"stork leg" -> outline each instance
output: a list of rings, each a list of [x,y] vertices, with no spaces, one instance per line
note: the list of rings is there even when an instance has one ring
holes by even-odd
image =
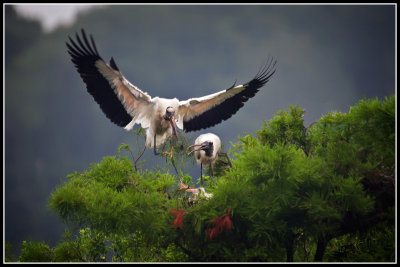
[[[179,174],[175,165],[173,157],[171,157],[171,162],[179,178]]]
[[[217,154],[220,156],[222,156],[226,157],[227,160],[228,161],[223,163],[226,164],[230,166],[231,168],[232,166],[231,161],[230,160],[227,154],[228,153],[220,152]]]
[[[201,178],[200,176],[201,181],[200,185],[203,186],[203,182],[202,178],[203,174],[203,165],[202,163],[200,164],[201,168]],[[213,170],[212,172],[212,166],[210,163],[210,169],[209,174],[211,179],[215,186],[215,183],[212,177],[213,173],[212,175]]]
[[[202,177],[203,173],[203,169],[202,162],[200,166],[201,166],[201,178],[200,176],[201,181],[200,185],[202,186],[203,184]]]
[[[209,168],[210,168],[209,174],[212,181],[214,185],[216,185],[212,177],[213,177],[213,167],[211,163],[210,164]]]
[[[154,135],[154,144],[153,142],[154,150],[154,155],[158,155],[161,154],[157,151],[156,146],[156,135]]]
[[[144,148],[140,155],[139,156],[135,161],[134,163],[135,165],[135,170],[137,170],[137,165],[136,165],[138,161],[142,156],[143,155],[145,150],[146,150],[146,146],[144,146]]]

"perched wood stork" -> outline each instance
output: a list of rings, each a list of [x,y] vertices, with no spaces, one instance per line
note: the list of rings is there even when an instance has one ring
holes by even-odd
[[[92,36],[88,39],[84,30],[82,28],[81,37],[76,33],[76,42],[68,35],[70,41],[66,43],[71,59],[84,82],[88,91],[99,105],[101,109],[110,120],[117,125],[123,127],[127,130],[131,130],[135,124],[140,124],[146,133],[146,147],[154,147],[154,153],[158,154],[155,150],[170,137],[177,134],[176,125],[186,132],[195,131],[213,126],[229,118],[239,110],[249,98],[253,97],[263,85],[267,83],[275,71],[276,60],[270,59],[252,80],[242,85],[233,85],[229,88],[216,93],[201,97],[180,101],[176,98],[168,99],[157,97],[152,97],[128,81],[119,70],[112,56],[108,65],[99,54]]]
[[[212,133],[207,133],[201,135],[197,137],[193,145],[188,147],[188,149],[192,148],[194,149],[188,153],[190,154],[194,152],[194,156],[197,163],[201,169],[201,186],[202,184],[202,179],[203,171],[202,173],[203,164],[209,164],[210,168],[210,174],[211,180],[213,175],[213,167],[215,162],[218,158],[218,156],[224,156],[227,158],[229,166],[232,166],[230,162],[229,158],[226,153],[221,152],[221,142],[220,138],[216,135]],[[215,184],[213,180],[211,181]]]

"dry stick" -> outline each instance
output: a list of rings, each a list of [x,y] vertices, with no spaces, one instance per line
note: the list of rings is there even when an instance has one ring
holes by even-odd
[[[179,174],[175,165],[175,163],[172,155],[171,158],[171,162],[179,178]]]
[[[132,157],[133,161],[135,161],[135,159],[132,151],[129,147],[128,145],[127,148],[130,153]]]
[[[134,163],[135,165],[135,169],[137,172],[137,161],[141,158],[143,154],[146,149],[146,145],[143,150],[139,156]]]

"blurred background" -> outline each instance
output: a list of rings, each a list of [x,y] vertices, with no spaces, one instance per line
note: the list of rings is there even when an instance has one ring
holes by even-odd
[[[55,187],[65,182],[67,174],[87,169],[91,162],[99,162],[103,157],[117,154],[121,142],[136,147],[136,136],[110,122],[87,92],[84,84],[74,67],[66,50],[65,42],[82,28],[94,36],[99,52],[106,62],[113,56],[119,68],[128,80],[151,95],[182,100],[213,93],[229,87],[236,80],[239,85],[251,80],[270,55],[278,60],[277,71],[271,80],[230,119],[209,129],[185,135],[193,139],[202,133],[213,132],[220,136],[226,152],[230,147],[230,142],[237,142],[237,135],[253,134],[280,109],[287,109],[289,105],[297,105],[307,110],[304,119],[306,126],[331,111],[348,112],[349,107],[362,98],[382,98],[395,94],[395,24],[395,5],[106,5],[47,5],[3,5],[4,23],[3,42],[5,46],[3,67],[4,87],[4,170],[4,240],[12,243],[15,253],[18,255],[22,240],[45,241],[55,246],[66,226],[47,208],[47,201]],[[144,156],[146,167],[151,168],[158,162],[150,150]],[[198,166],[185,170],[196,179],[201,174]]]

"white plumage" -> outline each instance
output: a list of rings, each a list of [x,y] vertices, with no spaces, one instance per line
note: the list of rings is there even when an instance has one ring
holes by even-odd
[[[209,199],[214,195],[211,193],[206,193],[205,189],[202,187],[198,187],[200,188],[191,188],[184,190],[187,192],[193,193],[191,194],[193,195],[188,198],[189,203],[193,203],[193,202],[197,201],[197,200],[199,196],[203,196],[205,199]]]
[[[200,167],[201,171],[201,183],[202,185],[203,165],[209,164],[210,169],[210,177],[214,183],[212,178],[213,174],[212,175],[214,165],[219,156],[225,156],[228,160],[227,164],[231,165],[229,158],[226,153],[221,152],[221,142],[220,138],[216,135],[212,133],[207,133],[201,135],[197,137],[193,145],[188,147],[188,149],[193,148],[193,150],[189,152],[189,154],[194,152],[194,156],[197,163]]]
[[[214,164],[218,157],[218,153],[220,152],[221,147],[221,143],[220,138],[216,135],[212,133],[208,133],[198,136],[196,139],[193,146],[198,147],[200,147],[194,151],[195,160],[199,166],[203,164],[209,164],[214,165]]]
[[[239,110],[248,99],[254,96],[263,85],[268,82],[275,71],[276,60],[270,59],[267,63],[252,80],[242,85],[233,85],[229,88],[216,93],[201,97],[180,101],[176,98],[168,99],[157,97],[153,98],[128,81],[119,70],[113,58],[107,63],[102,59],[97,50],[93,37],[90,35],[90,43],[82,28],[82,39],[76,33],[76,42],[69,37],[70,42],[66,44],[73,63],[86,85],[88,91],[93,97],[107,117],[114,123],[128,130],[132,129],[135,124],[140,124],[146,133],[146,147],[158,147],[174,134],[176,135],[176,129],[175,125],[186,132],[195,131],[213,126],[229,118]]]

